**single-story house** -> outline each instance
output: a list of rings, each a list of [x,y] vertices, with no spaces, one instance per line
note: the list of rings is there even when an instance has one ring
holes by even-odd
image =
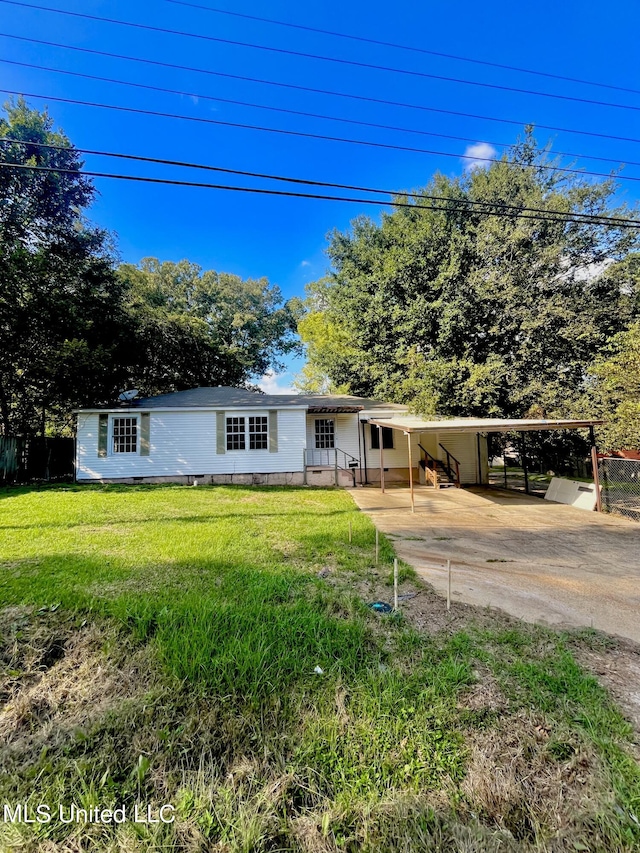
[[[84,409],[77,411],[76,478],[80,482],[152,483],[156,482],[318,485],[380,484],[411,481],[439,487],[488,483],[487,432],[499,431],[589,427],[593,421],[512,421],[493,419],[453,419],[425,420],[410,414],[405,406],[347,395],[273,395],[224,386],[198,388],[146,398],[128,400],[110,409]]]

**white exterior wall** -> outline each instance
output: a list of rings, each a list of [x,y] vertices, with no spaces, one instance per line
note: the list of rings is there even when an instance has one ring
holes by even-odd
[[[333,465],[335,459],[333,450],[316,450],[315,443],[315,421],[319,419],[334,420],[334,441],[335,447],[358,459],[360,452],[358,438],[359,421],[357,414],[328,414],[307,414],[306,419],[306,437],[309,466]],[[339,464],[344,464],[344,459],[340,453]]]
[[[98,457],[98,413],[78,414],[76,461],[76,476],[78,480],[92,480],[140,477],[164,477],[198,475],[303,472],[303,453],[305,446],[305,409],[278,409],[278,450],[276,454],[265,450],[226,451],[223,455],[216,452],[216,410],[189,410],[161,411],[151,409],[150,414],[150,452],[147,457],[137,454],[111,454],[109,446],[107,457]],[[268,410],[228,410],[228,416],[268,416]],[[123,411],[114,414],[124,416],[140,413]]]
[[[412,458],[413,468],[417,467],[421,458],[420,443],[432,455],[446,462],[446,454],[440,446],[441,443],[460,463],[460,476],[462,485],[475,484],[479,482],[478,471],[477,438],[476,433],[430,432],[421,434],[415,433],[411,435]],[[408,461],[407,438],[401,429],[394,429],[394,450],[384,450],[383,459],[385,468],[408,469]],[[371,448],[370,425],[365,426],[367,471],[379,470],[380,450]],[[482,482],[487,484],[488,478],[487,443],[486,436],[480,436],[482,464]]]
[[[481,450],[482,455],[483,468],[487,465],[486,471],[483,470],[481,478],[478,475],[478,449],[476,433],[466,433],[445,432],[436,434],[438,444],[438,458],[446,464],[446,454],[440,445],[441,443],[460,464],[460,479],[462,484],[476,484],[482,479],[483,484],[487,482],[488,476],[488,467],[486,459],[486,437],[480,435]]]
[[[401,429],[393,429],[393,435],[394,445],[393,449],[383,449],[383,464],[385,469],[390,468],[408,469],[408,444],[407,437]],[[371,448],[371,429],[378,429],[374,425],[368,424],[365,427],[367,470],[380,470],[380,450]],[[411,437],[412,459],[412,467],[417,469],[420,457],[419,444],[420,436],[415,432]]]

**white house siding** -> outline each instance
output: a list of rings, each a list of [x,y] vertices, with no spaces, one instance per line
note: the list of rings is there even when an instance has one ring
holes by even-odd
[[[408,444],[407,437],[401,429],[393,429],[393,435],[394,445],[393,449],[383,449],[383,463],[385,469],[405,469],[408,477]],[[371,436],[371,429],[378,429],[368,423],[365,427],[367,471],[374,469],[379,470],[380,466],[380,449],[372,449]],[[415,432],[411,437],[412,459],[413,467],[417,469],[420,457],[419,444],[420,436]]]
[[[480,481],[478,474],[478,449],[476,433],[466,433],[445,432],[436,434],[438,443],[443,445],[460,463],[460,478],[462,484],[474,484]],[[446,452],[438,445],[438,458],[446,463]],[[486,437],[480,436],[481,450],[484,444],[483,463],[486,459]],[[482,481],[487,483],[488,470],[482,473]]]
[[[359,460],[360,451],[358,437],[359,422],[357,414],[328,414],[308,414],[306,418],[306,430],[307,452],[308,461],[310,466],[333,465],[335,459],[333,450],[317,450],[315,446],[315,420],[320,419],[334,420],[334,446]],[[339,453],[339,465],[344,464],[344,458]]]
[[[98,457],[98,429],[99,417],[97,413],[79,413],[77,435],[77,462],[76,475],[78,480],[187,477],[197,475],[230,475],[302,472],[305,441],[305,409],[278,409],[278,453],[272,453],[267,450],[253,451],[227,451],[223,454],[216,453],[216,410],[189,411],[181,409],[173,411],[150,411],[150,456],[135,454],[111,454],[103,458]],[[228,416],[267,416],[267,410],[229,410]],[[115,415],[141,414],[138,410],[130,413],[122,411]]]

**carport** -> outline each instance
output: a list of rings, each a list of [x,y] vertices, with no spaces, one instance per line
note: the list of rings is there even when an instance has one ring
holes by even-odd
[[[534,431],[589,429],[589,433],[596,491],[599,497],[597,477],[597,451],[594,428],[603,421],[590,419],[581,420],[573,419],[524,419],[468,418],[427,420],[415,415],[400,414],[382,419],[371,418],[370,423],[378,427],[380,434],[383,428],[401,431],[407,438],[407,446],[411,511],[415,513],[415,505],[412,440],[412,436],[419,434],[418,446],[427,457],[433,459],[433,455],[422,446],[421,436],[433,434],[475,436],[478,460],[478,477],[476,485],[484,485],[482,475],[482,450],[481,441],[490,433],[506,433],[513,432],[522,433],[522,461],[525,478],[525,490],[528,494],[527,467],[525,433]],[[452,476],[457,471],[455,485],[460,486],[460,462],[440,444],[446,453],[447,467]],[[384,473],[384,442],[380,439],[380,487],[383,494],[385,490]],[[432,484],[437,485],[435,478]]]

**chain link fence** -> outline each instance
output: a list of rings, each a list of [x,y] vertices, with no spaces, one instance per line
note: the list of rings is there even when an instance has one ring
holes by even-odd
[[[619,514],[635,521],[640,521],[640,460],[634,460],[622,458],[606,457],[599,460],[598,464],[600,483],[602,491],[601,498],[603,511]]]

